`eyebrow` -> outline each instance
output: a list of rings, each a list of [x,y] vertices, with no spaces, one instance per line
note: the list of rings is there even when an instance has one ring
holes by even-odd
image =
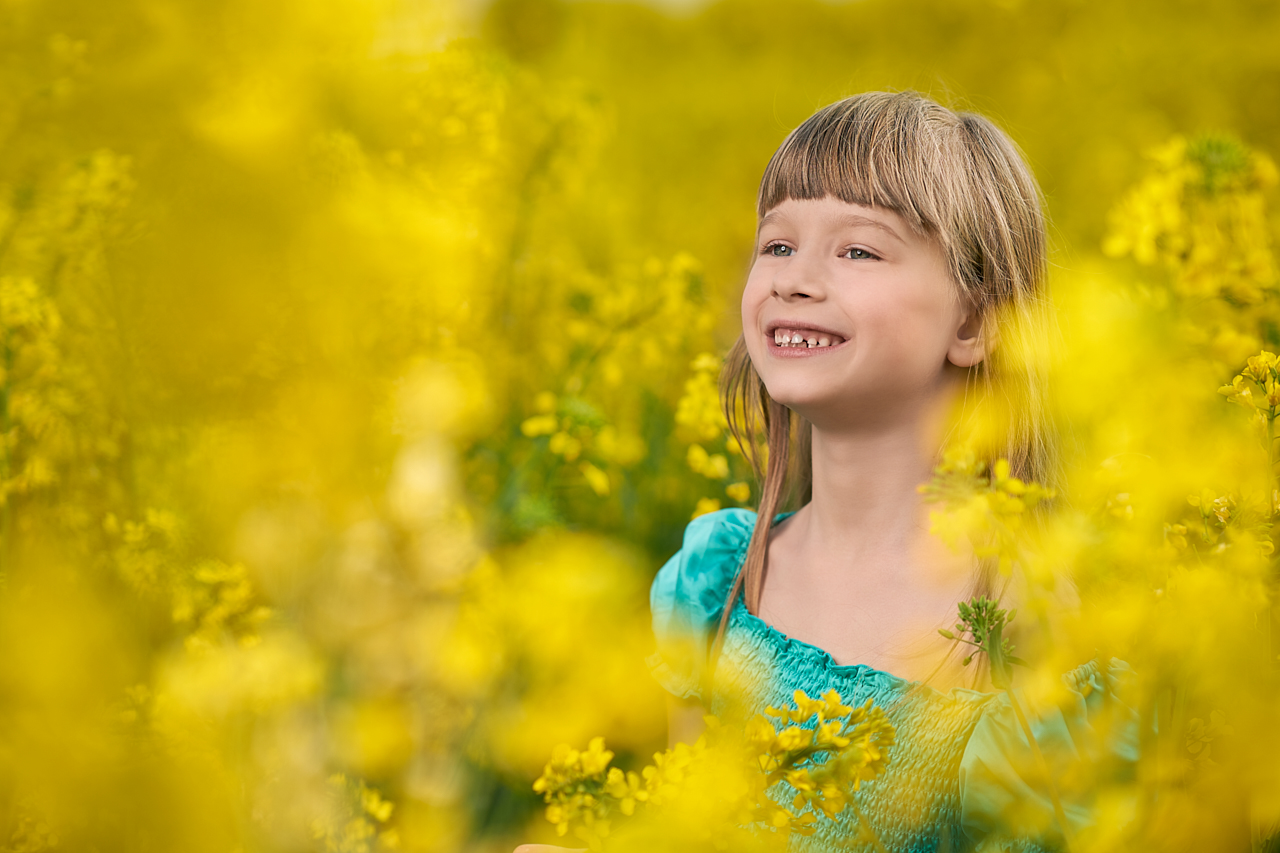
[[[882,231],[900,242],[905,243],[905,241],[899,233],[889,225],[879,220],[859,214],[848,214],[840,218],[841,227],[871,227]],[[788,218],[775,209],[762,217],[757,228],[757,237],[765,226],[778,220]]]
[[[761,218],[757,226],[757,239],[765,226],[785,217],[775,209],[771,211]]]
[[[842,218],[842,224],[846,227],[872,227],[881,230],[900,242],[905,242],[895,229],[888,224],[879,220],[858,214],[850,214]]]

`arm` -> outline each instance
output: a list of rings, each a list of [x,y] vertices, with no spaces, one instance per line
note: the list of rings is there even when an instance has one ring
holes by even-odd
[[[669,747],[681,742],[693,744],[706,728],[704,718],[705,710],[698,700],[681,699],[669,695],[667,699],[668,717]]]

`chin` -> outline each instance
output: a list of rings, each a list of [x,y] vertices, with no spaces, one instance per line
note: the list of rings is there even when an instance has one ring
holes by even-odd
[[[808,388],[790,383],[785,383],[778,387],[770,387],[766,382],[766,388],[771,399],[790,409],[803,417],[808,417],[807,412],[826,407],[831,405],[832,401],[829,394],[824,394],[818,389]]]

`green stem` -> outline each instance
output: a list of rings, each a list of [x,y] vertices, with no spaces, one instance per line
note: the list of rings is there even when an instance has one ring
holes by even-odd
[[[1056,818],[1062,831],[1068,851],[1074,846],[1074,836],[1069,824],[1051,772],[1023,711],[1012,689],[1005,689],[1019,724],[1028,741],[1047,786],[1053,806]]]
[[[10,544],[11,513],[10,509],[11,497],[6,488],[10,477],[10,466],[8,434],[10,429],[9,406],[10,390],[12,386],[13,356],[9,330],[5,328],[3,347],[3,383],[0,387],[0,487],[5,489],[0,495],[0,590],[4,589],[8,581],[8,552]],[[25,208],[15,205],[18,209],[0,240],[0,263],[6,257],[20,225],[25,217]]]
[[[1161,788],[1168,763],[1168,750],[1165,745],[1169,737],[1170,726],[1165,722],[1170,716],[1162,711],[1167,688],[1161,688],[1155,691],[1153,702],[1143,703],[1140,718],[1139,739],[1139,755],[1154,756],[1156,772],[1143,775],[1141,784],[1143,792],[1140,804],[1140,816],[1135,825],[1142,826],[1149,825],[1153,819],[1157,805],[1161,800]],[[1157,732],[1157,719],[1160,723]]]
[[[1275,504],[1277,485],[1276,467],[1277,463],[1275,425],[1276,413],[1273,407],[1267,412],[1268,488],[1266,499],[1266,517],[1268,524],[1268,534],[1272,547],[1270,581],[1268,585],[1269,599],[1266,617],[1266,626],[1267,636],[1264,641],[1267,649],[1270,663],[1273,668],[1280,666],[1280,648],[1277,648],[1277,621],[1280,617],[1278,607],[1277,584],[1280,580],[1277,576],[1277,566],[1280,566],[1280,531],[1276,530]]]
[[[1187,679],[1184,677],[1175,679],[1172,690],[1170,721],[1171,736],[1170,741],[1171,751],[1170,755],[1171,767],[1175,766],[1172,762],[1184,755],[1187,720],[1187,710],[1186,706],[1187,692],[1185,685]],[[1180,738],[1183,742],[1179,743]]]
[[[878,853],[888,853],[888,852],[871,826],[857,805],[856,800],[852,797],[850,797],[849,803],[859,821],[861,827],[864,833],[874,846]]]
[[[1268,487],[1266,516],[1269,522],[1274,520],[1274,514],[1275,492],[1277,487],[1276,470],[1277,462],[1275,444],[1276,446],[1275,425],[1276,412],[1269,410],[1266,423],[1268,459]],[[1274,528],[1271,532],[1273,544],[1275,540],[1275,533]]]

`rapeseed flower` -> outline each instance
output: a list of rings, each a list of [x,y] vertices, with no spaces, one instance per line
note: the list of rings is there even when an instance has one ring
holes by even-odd
[[[560,836],[571,832],[595,849],[616,826],[615,810],[626,818],[636,816],[638,803],[654,809],[649,819],[664,822],[664,810],[717,798],[745,822],[768,830],[805,835],[813,833],[821,816],[831,820],[854,802],[852,794],[883,771],[895,734],[881,710],[869,701],[858,709],[844,704],[834,689],[816,700],[797,690],[794,708],[772,708],[748,721],[742,731],[735,731],[708,717],[709,732],[692,745],[680,743],[656,756],[639,774],[608,765],[614,754],[604,748],[602,739],[594,739],[585,753],[560,744],[533,787],[548,803],[546,815]],[[777,802],[772,791],[783,781],[795,792],[788,807]],[[795,723],[779,730],[768,718]]]

